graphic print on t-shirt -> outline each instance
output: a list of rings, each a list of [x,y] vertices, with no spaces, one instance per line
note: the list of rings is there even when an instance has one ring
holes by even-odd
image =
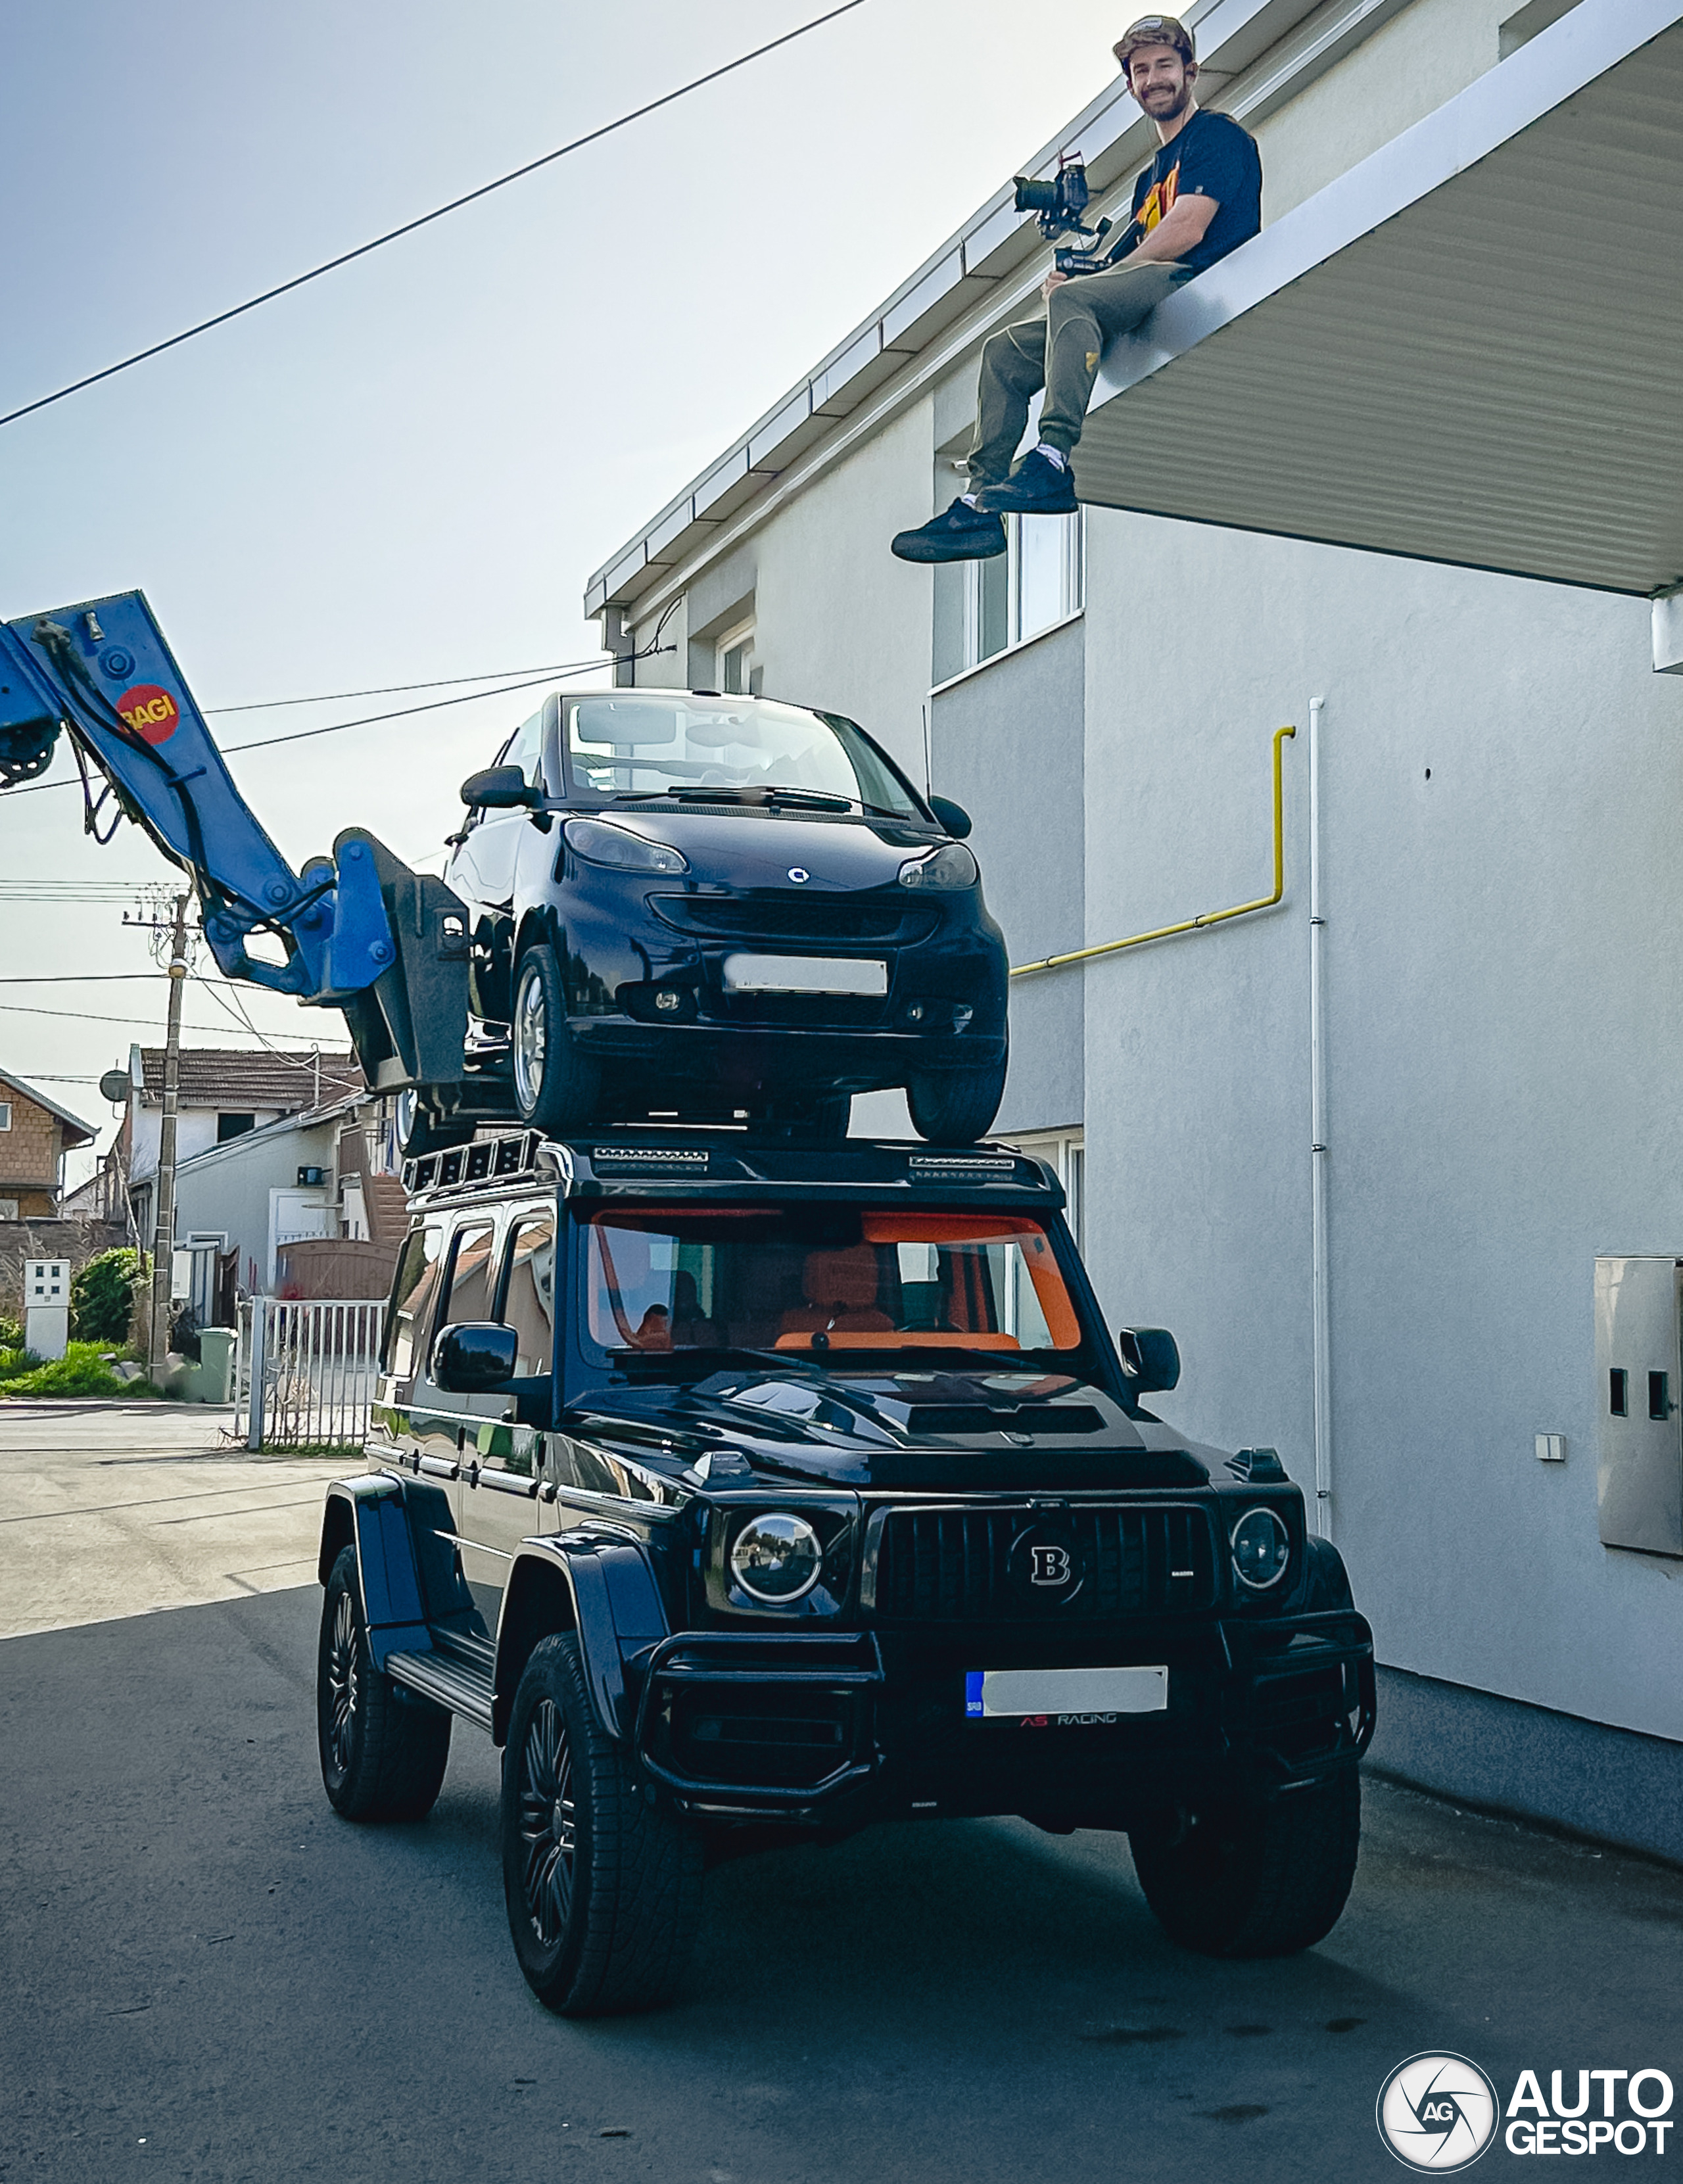
[[[1151,187],[1135,216],[1141,235],[1148,235],[1157,226],[1173,208],[1179,195],[1179,163],[1178,159],[1168,173]]]

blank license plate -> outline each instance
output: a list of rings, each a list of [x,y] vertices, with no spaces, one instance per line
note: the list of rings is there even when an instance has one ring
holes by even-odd
[[[725,957],[722,979],[727,990],[739,992],[782,992],[882,997],[888,990],[888,967],[883,961],[736,953]]]
[[[1060,1716],[1089,1717],[1145,1713],[1167,1710],[1168,1672],[1166,1665],[1134,1666],[967,1672],[966,1681],[966,1714],[978,1719],[1045,1718],[1054,1724]]]

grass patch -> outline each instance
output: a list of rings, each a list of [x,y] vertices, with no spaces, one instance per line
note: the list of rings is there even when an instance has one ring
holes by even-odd
[[[45,1362],[26,1350],[0,1351],[0,1396],[40,1398],[142,1398],[157,1396],[160,1391],[148,1380],[122,1381],[114,1377],[104,1361],[110,1351],[92,1342],[71,1342],[62,1359]]]

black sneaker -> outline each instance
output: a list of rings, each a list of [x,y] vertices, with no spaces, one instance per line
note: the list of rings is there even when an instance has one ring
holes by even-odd
[[[921,526],[896,534],[890,549],[898,558],[914,563],[939,563],[989,558],[1006,551],[1006,537],[1001,518],[972,508],[960,495],[945,511]]]
[[[1068,465],[1061,468],[1036,449],[1030,452],[1016,465],[1008,481],[978,495],[978,505],[991,513],[1060,515],[1075,512],[1079,506]]]

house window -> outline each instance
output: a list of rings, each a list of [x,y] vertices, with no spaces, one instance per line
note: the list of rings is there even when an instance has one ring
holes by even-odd
[[[256,1123],[254,1112],[219,1112],[217,1118],[217,1144],[226,1143],[252,1130]]]
[[[1080,511],[1063,516],[1008,516],[1006,554],[963,565],[967,583],[962,644],[962,666],[971,667],[1079,612],[1084,602],[1084,515]]]
[[[755,655],[755,627],[750,623],[728,632],[719,640],[716,649],[718,688],[724,694],[759,695],[762,694],[763,671]]]
[[[0,1101],[0,1131],[9,1131],[12,1127],[12,1103],[8,1101]]]
[[[20,1201],[14,1198],[0,1198],[0,1222],[17,1222],[20,1218]]]
[[[1084,1137],[1082,1129],[1074,1128],[1014,1134],[1008,1141],[1018,1150],[1044,1161],[1053,1171],[1064,1190],[1067,1201],[1065,1219],[1078,1251],[1084,1251]]]

